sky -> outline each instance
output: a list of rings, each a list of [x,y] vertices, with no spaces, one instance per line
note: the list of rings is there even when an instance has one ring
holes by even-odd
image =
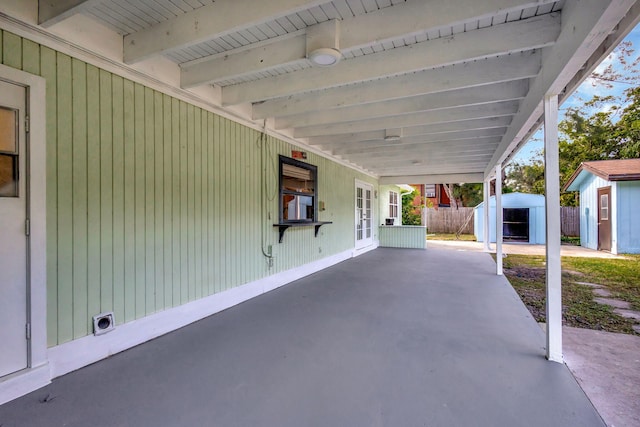
[[[591,99],[595,95],[607,96],[608,95],[618,95],[622,94],[624,90],[630,87],[628,84],[620,83],[613,83],[613,88],[607,88],[600,85],[594,86],[588,77],[569,98],[560,106],[559,117],[560,122],[564,118],[564,114],[569,107],[581,105],[583,101]],[[543,147],[543,133],[541,129],[530,138],[530,139],[514,157],[514,161],[521,163],[528,163],[540,153]],[[631,41],[635,50],[633,58],[637,57],[640,51],[640,23],[629,34],[624,41]],[[601,70],[614,61],[613,55],[609,55],[598,67],[596,71]],[[601,108],[607,108],[606,105]]]

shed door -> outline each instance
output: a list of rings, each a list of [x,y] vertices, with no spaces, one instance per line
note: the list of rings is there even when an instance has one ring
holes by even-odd
[[[506,241],[529,242],[529,208],[503,208],[503,239]]]
[[[611,187],[603,187],[597,189],[598,199],[598,250],[611,251]]]
[[[26,99],[26,88],[10,83],[0,81],[0,265],[0,378],[27,367],[27,337],[26,333],[27,315],[27,241],[25,229],[27,202],[26,169],[25,113]]]

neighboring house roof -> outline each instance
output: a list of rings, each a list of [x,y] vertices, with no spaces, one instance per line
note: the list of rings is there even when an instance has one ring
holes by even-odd
[[[589,173],[602,178],[608,181],[633,181],[640,180],[640,159],[621,159],[617,160],[607,160],[583,162],[573,174],[563,188],[563,191],[578,191],[580,183]]]

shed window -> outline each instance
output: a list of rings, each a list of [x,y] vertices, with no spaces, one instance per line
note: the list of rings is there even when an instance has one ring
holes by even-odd
[[[389,216],[394,218],[398,217],[398,193],[396,192],[391,191],[389,194]]]
[[[280,156],[280,219],[280,223],[311,222],[315,222],[317,218],[316,187],[317,181],[317,167],[284,156]]]

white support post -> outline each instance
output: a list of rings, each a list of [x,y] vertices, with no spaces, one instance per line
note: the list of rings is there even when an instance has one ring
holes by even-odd
[[[558,95],[547,95],[544,99],[544,137],[546,225],[546,312],[547,360],[563,363],[562,344],[562,306],[561,285],[560,224],[559,150],[558,145]]]
[[[491,249],[490,244],[490,180],[485,180],[483,183],[483,207],[484,205],[483,214],[483,247],[484,252],[490,252]]]
[[[496,203],[496,275],[503,275],[503,254],[502,250],[503,228],[503,213],[501,200],[502,190],[502,163],[497,163],[496,168],[495,195]]]

